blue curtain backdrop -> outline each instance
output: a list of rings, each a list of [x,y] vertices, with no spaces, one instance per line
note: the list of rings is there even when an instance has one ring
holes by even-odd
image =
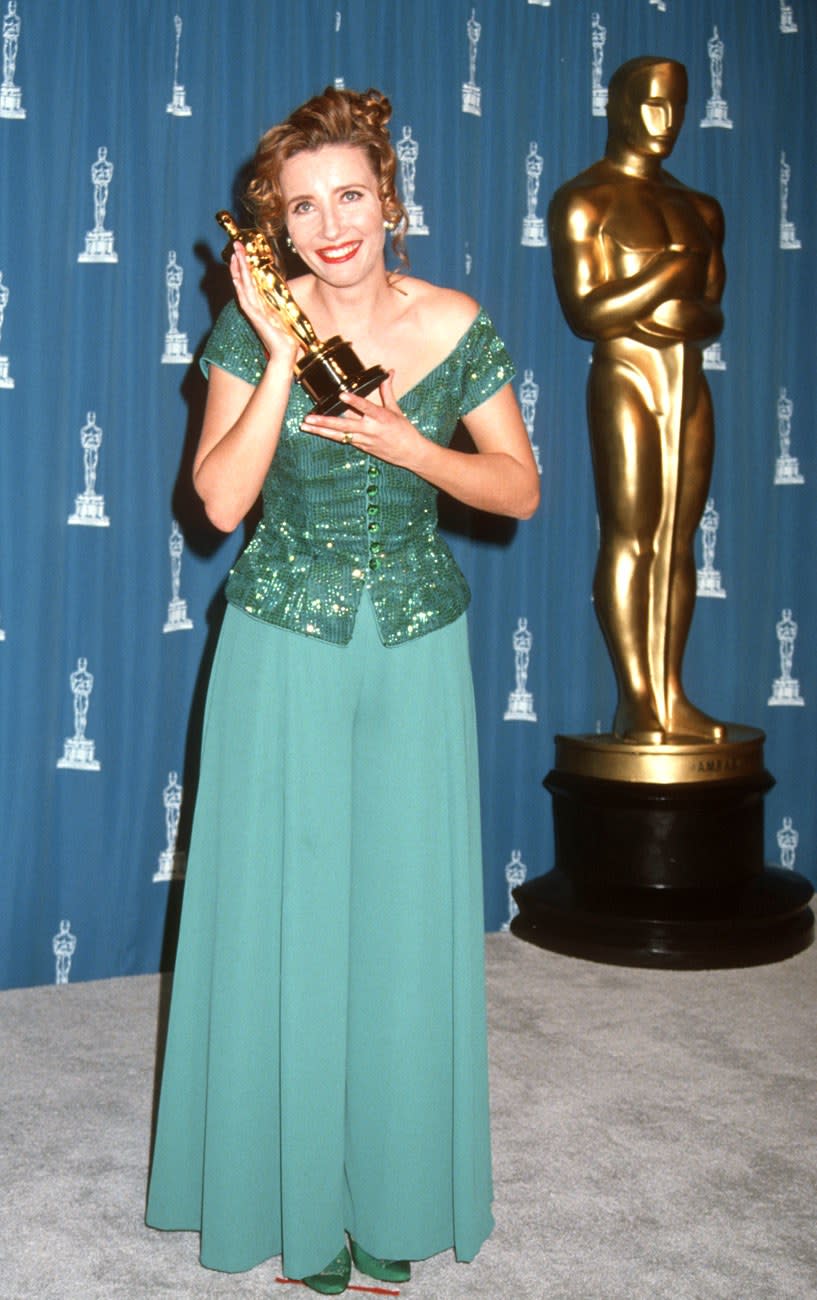
[[[726,331],[708,361],[718,429],[711,516],[696,545],[702,585],[684,672],[692,699],[716,715],[763,727],[776,787],[766,800],[767,858],[816,878],[815,715],[817,699],[815,380],[815,0],[445,0],[134,0],[113,9],[108,0],[1,0],[4,54],[0,107],[0,702],[0,984],[10,986],[155,971],[180,889],[195,779],[203,691],[221,611],[221,582],[245,535],[221,536],[208,526],[188,480],[205,390],[195,359],[228,290],[214,211],[235,204],[241,173],[262,130],[328,82],[383,88],[394,101],[394,135],[415,141],[414,224],[428,230],[407,240],[414,273],[470,291],[492,314],[518,365],[517,384],[542,469],[543,504],[535,520],[515,527],[445,507],[448,534],[474,591],[471,622],[482,751],[487,927],[497,930],[510,919],[509,882],[551,867],[551,809],[540,782],[551,765],[553,734],[608,729],[614,705],[613,678],[589,597],[598,534],[583,404],[589,349],[563,323],[539,226],[554,188],[604,153],[604,90],[615,67],[635,54],[664,53],[686,64],[691,85],[687,121],[669,167],[681,179],[720,198],[727,221]]]

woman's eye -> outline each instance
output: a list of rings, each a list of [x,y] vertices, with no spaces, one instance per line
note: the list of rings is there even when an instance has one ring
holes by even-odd
[[[292,211],[297,214],[306,212],[310,210],[311,204],[306,200],[302,200],[295,204]]]
[[[361,198],[361,192],[357,190],[347,190],[343,195],[344,201],[354,201]]]

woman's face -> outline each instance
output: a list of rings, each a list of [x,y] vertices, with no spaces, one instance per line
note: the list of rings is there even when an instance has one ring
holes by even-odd
[[[284,214],[288,232],[298,254],[316,276],[338,286],[357,284],[374,270],[383,268],[385,238],[383,214],[376,178],[365,149],[348,145],[326,145],[316,150],[297,153],[287,160],[281,168],[280,183],[284,201]]]

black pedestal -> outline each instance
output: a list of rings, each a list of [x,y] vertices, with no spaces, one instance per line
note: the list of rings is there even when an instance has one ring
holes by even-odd
[[[717,782],[666,785],[604,779],[553,769],[544,782],[552,795],[555,839],[555,869],[514,889],[519,914],[511,924],[512,933],[543,948],[612,964],[688,969],[748,966],[781,960],[807,947],[813,938],[812,885],[800,874],[763,864],[763,797],[775,781],[764,771]]]

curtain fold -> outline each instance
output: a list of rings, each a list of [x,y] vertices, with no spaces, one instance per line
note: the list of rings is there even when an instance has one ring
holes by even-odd
[[[685,63],[691,84],[687,120],[668,168],[683,181],[717,196],[727,217],[725,329],[708,375],[715,405],[717,449],[711,492],[717,523],[714,562],[725,597],[698,600],[684,671],[690,696],[706,710],[767,731],[767,762],[778,783],[767,799],[767,856],[815,879],[817,707],[815,381],[815,141],[813,107],[817,14],[809,0],[767,0],[747,8],[713,0],[412,0],[135,0],[113,12],[104,0],[0,0],[5,45],[0,124],[0,987],[155,971],[177,902],[195,785],[203,687],[221,614],[220,587],[245,533],[224,538],[208,526],[188,479],[206,391],[195,358],[230,287],[219,257],[224,240],[212,214],[237,204],[242,172],[262,131],[328,82],[384,89],[394,104],[394,141],[413,140],[415,227],[407,242],[414,274],[464,289],[486,306],[516,361],[518,390],[542,468],[543,504],[535,519],[515,526],[442,503],[446,531],[475,594],[470,615],[481,741],[487,925],[496,930],[510,919],[509,884],[552,865],[551,813],[541,782],[551,764],[553,734],[608,729],[615,703],[613,677],[589,599],[598,533],[584,406],[589,346],[571,334],[557,304],[542,223],[552,191],[603,154],[607,122],[593,108],[617,65],[636,54],[661,53]],[[727,124],[706,125],[717,78]]]

